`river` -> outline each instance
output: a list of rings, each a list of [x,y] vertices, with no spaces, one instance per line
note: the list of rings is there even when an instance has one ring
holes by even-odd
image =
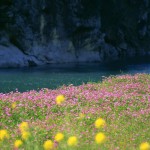
[[[71,84],[76,85],[81,85],[82,83],[93,82],[97,82],[101,81],[104,77],[107,77],[111,75],[134,74],[139,73],[150,73],[150,59],[148,58],[140,58],[134,59],[136,58],[132,59],[129,59],[122,61],[123,60],[110,63],[100,64],[102,63],[82,63],[60,64],[54,64],[35,67],[14,68],[0,69],[0,93],[5,93],[18,90],[20,92],[22,92],[32,90],[38,90],[42,88],[47,88],[54,89],[59,87],[63,85],[67,85]]]

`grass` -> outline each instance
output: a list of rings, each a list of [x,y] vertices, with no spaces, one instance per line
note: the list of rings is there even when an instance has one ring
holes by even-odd
[[[39,92],[35,91],[31,91],[22,93],[18,92],[13,92],[5,94],[1,93],[0,96],[0,129],[8,130],[9,138],[0,138],[0,149],[5,150],[9,150],[14,149],[14,142],[19,139],[24,143],[17,149],[28,150],[42,150],[44,142],[47,140],[54,142],[54,148],[60,150],[78,149],[87,150],[94,150],[98,149],[103,150],[139,150],[139,145],[143,142],[150,142],[150,74],[137,74],[133,76],[129,75],[117,76],[113,76],[105,79],[99,83],[90,83],[79,86],[64,86],[56,90],[42,89]],[[22,139],[19,127],[22,122],[27,122],[29,126],[28,132],[32,135],[26,140]],[[100,132],[104,133],[106,137],[106,141],[101,144],[96,144],[95,139],[95,135]],[[98,118],[102,118],[106,121],[106,126],[96,129],[94,123]],[[70,136],[76,136],[78,142],[76,146],[71,146],[67,145],[67,141]],[[57,105],[55,98],[61,94],[65,96],[65,100],[61,105]],[[64,133],[64,138],[61,142],[57,142],[54,137],[59,132]]]

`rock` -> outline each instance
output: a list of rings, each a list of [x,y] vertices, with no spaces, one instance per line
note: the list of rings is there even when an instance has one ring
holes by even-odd
[[[89,51],[83,50],[81,51],[80,51],[77,58],[77,62],[99,62],[100,60],[99,52],[97,51]]]
[[[55,63],[103,61],[107,61],[130,56],[149,54],[150,48],[149,40],[150,42],[150,5],[149,0],[143,0],[139,1],[133,0],[121,0],[123,1],[105,0],[78,0],[74,1],[70,0],[47,0],[49,1],[41,0],[24,1],[16,0],[3,0],[0,5],[0,9],[3,10],[0,14],[0,55],[1,53],[0,67],[17,67]]]
[[[29,55],[24,54],[22,51],[13,45],[10,44],[6,46],[2,45],[0,45],[0,68],[15,67],[23,67],[28,66],[43,65],[44,63],[36,58],[35,56]]]
[[[28,62],[25,55],[16,47],[12,45],[6,46],[4,46],[0,45],[0,67],[21,67],[28,66]]]

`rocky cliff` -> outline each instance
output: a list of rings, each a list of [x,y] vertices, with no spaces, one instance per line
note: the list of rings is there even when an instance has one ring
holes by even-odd
[[[139,0],[141,1],[133,0],[84,0],[1,0],[0,3],[0,67],[14,67],[36,65],[51,63],[73,62],[108,61],[130,56],[143,55],[150,54],[150,0]]]

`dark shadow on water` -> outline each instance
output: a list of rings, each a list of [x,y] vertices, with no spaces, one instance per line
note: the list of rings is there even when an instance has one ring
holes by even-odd
[[[72,84],[77,85],[81,85],[82,83],[93,82],[97,82],[102,80],[102,76],[118,75],[125,74],[146,73],[150,73],[150,57],[143,57],[139,58],[132,58],[124,60],[115,61],[110,63],[81,63],[59,64],[53,64],[42,66],[34,67],[14,68],[4,69],[0,69],[0,92],[4,92],[3,93],[7,92],[14,91],[17,89],[21,92],[31,90],[38,90],[42,88],[47,88],[54,89],[65,84],[66,85]]]

